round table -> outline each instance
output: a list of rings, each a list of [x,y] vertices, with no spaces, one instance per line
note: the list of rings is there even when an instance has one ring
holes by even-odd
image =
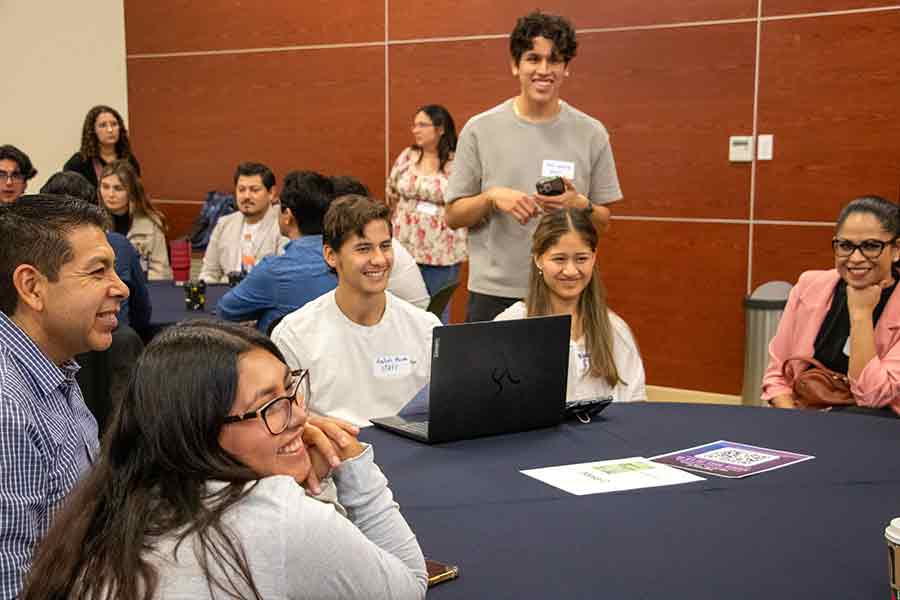
[[[610,599],[660,598],[705,599],[887,598],[888,578],[883,529],[891,518],[900,514],[900,432],[897,421],[867,416],[732,406],[638,403],[613,405],[591,424],[569,423],[550,429],[429,446],[368,427],[360,437],[374,446],[375,456],[427,557],[461,566],[459,579],[430,590],[429,598]],[[743,479],[707,478],[706,482],[589,496],[574,496],[519,473],[524,469],[636,456],[649,457],[721,439],[816,456],[814,460]]]

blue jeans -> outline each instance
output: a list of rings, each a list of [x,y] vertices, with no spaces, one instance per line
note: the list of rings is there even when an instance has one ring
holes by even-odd
[[[457,281],[459,276],[460,264],[459,263],[449,266],[438,266],[419,264],[418,265],[427,289],[429,296],[432,297],[445,287]],[[449,320],[449,301],[441,316],[441,320],[445,325]]]

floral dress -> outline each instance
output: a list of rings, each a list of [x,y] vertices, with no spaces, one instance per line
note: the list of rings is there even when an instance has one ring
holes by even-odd
[[[419,264],[438,266],[452,266],[467,259],[466,229],[453,230],[446,224],[444,195],[447,190],[452,161],[447,163],[443,172],[432,175],[422,175],[417,170],[418,151],[408,147],[398,157],[387,180],[387,197],[395,207],[392,219],[394,237],[399,240]]]

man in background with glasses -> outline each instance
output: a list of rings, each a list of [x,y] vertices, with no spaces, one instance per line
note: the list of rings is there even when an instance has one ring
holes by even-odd
[[[37,170],[33,166],[29,157],[15,146],[7,145],[0,146],[0,204],[11,204],[24,193],[27,187],[27,182],[37,174]]]

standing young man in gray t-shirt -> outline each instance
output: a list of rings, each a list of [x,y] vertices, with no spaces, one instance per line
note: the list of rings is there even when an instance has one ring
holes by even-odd
[[[622,198],[607,131],[601,123],[559,99],[559,91],[577,47],[574,30],[566,18],[534,12],[519,19],[510,36],[511,68],[521,87],[519,95],[471,119],[463,129],[459,139],[448,189],[446,219],[451,228],[468,227],[470,264],[467,321],[491,320],[501,311],[527,295],[531,237],[540,214],[565,206],[592,209],[591,219],[601,234],[607,228],[610,212],[604,205]],[[546,196],[535,194],[535,183],[541,176],[564,176],[568,188],[562,195]]]

